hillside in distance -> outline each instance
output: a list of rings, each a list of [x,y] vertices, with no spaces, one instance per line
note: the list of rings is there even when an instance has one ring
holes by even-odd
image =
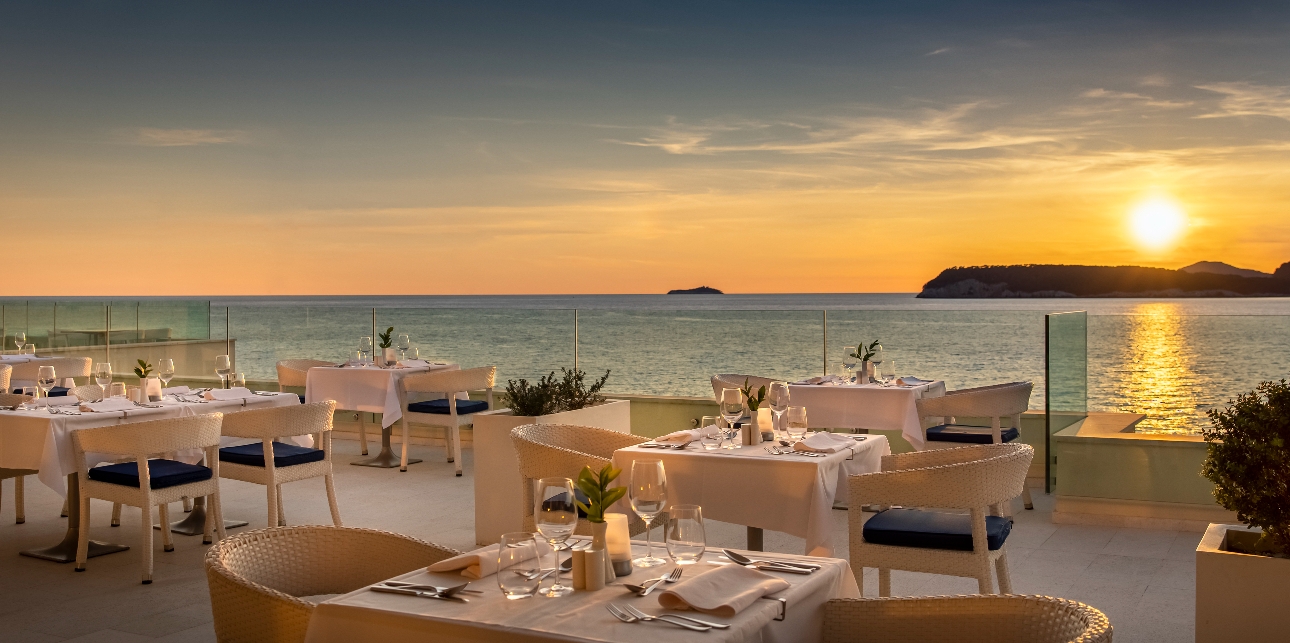
[[[1286,262],[1271,275],[1246,276],[1216,272],[1200,272],[1131,266],[1027,265],[956,267],[947,269],[925,284],[918,298],[1035,298],[1058,297],[1219,297],[1290,296],[1290,262]]]

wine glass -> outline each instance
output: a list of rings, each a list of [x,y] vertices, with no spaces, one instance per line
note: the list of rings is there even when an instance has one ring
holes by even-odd
[[[407,358],[407,352],[411,345],[411,341],[409,335],[405,334],[401,334],[397,336],[396,347],[400,350],[401,360]]]
[[[885,352],[880,344],[874,348],[874,353],[870,358],[870,362],[873,366],[873,372],[876,380],[877,379],[881,369],[881,367],[885,360]]]
[[[568,478],[555,477],[538,479],[535,498],[534,519],[536,530],[553,547],[556,565],[553,584],[540,593],[550,598],[564,596],[574,591],[572,587],[562,583],[559,561],[559,547],[575,529],[578,519],[572,480]]]
[[[102,389],[102,393],[101,397],[105,399],[107,396],[107,388],[112,380],[112,375],[111,364],[106,362],[95,364],[94,373],[95,383]]]
[[[892,359],[885,359],[879,372],[880,379],[884,386],[890,386],[896,380],[896,362]]]
[[[164,387],[168,386],[169,382],[174,378],[175,370],[173,359],[168,358],[159,360],[157,366],[157,374]],[[165,397],[163,393],[162,400]]]
[[[24,346],[26,342],[26,332],[16,332],[14,336],[14,340],[16,347],[16,353],[21,354]]]
[[[847,346],[843,348],[844,354],[842,360],[843,367],[848,374],[848,378],[853,374],[858,362],[858,357],[856,357],[857,350],[857,346]]]
[[[221,388],[228,388],[227,383],[228,377],[232,370],[230,359],[228,355],[219,355],[216,359],[215,371],[221,380]]]
[[[670,558],[678,565],[691,565],[699,562],[706,548],[706,538],[701,509],[699,505],[674,505],[668,509],[668,521],[665,530],[665,543]]]
[[[773,429],[777,434],[782,433],[782,417],[789,405],[791,396],[787,382],[772,382],[768,390],[767,398],[773,417]]]
[[[54,413],[55,409],[53,405],[48,404],[49,391],[54,387],[57,381],[54,366],[39,366],[37,376],[37,385],[46,401],[47,407],[50,413]]]
[[[543,579],[540,573],[540,558],[536,541],[532,533],[526,532],[513,532],[502,535],[498,545],[497,572],[496,576],[503,595],[510,600],[528,598],[535,594]],[[536,564],[537,569],[527,569],[520,567],[526,563]]]
[[[667,505],[667,484],[664,466],[662,460],[635,460],[632,465],[632,474],[629,490],[630,506],[645,523],[647,528],[647,553],[645,557],[638,558],[632,561],[638,567],[646,568],[666,564],[666,560],[653,556],[650,526],[652,522]]]
[[[734,449],[742,447],[734,437],[737,433],[734,428],[736,423],[744,416],[744,404],[742,390],[735,388],[725,388],[722,392],[720,407],[721,414],[727,423],[727,428],[725,432],[730,439],[730,444],[724,447],[728,449]]]
[[[789,406],[786,412],[786,425],[785,429],[789,436],[790,440],[795,442],[803,439],[808,429],[807,415],[805,407],[797,406]]]
[[[363,354],[363,365],[366,365],[369,361],[371,357],[373,349],[373,344],[372,337],[368,336],[361,336],[359,342],[359,349]]]

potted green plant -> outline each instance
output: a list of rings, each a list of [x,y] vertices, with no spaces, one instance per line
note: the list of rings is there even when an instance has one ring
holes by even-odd
[[[871,344],[866,345],[862,342],[857,345],[854,352],[847,355],[856,358],[859,362],[859,371],[857,371],[857,382],[862,384],[871,382],[874,377],[874,365],[870,360],[882,350],[881,344],[878,340],[874,340]]]
[[[605,584],[613,581],[616,575],[609,554],[607,539],[607,524],[605,520],[605,511],[623,497],[627,491],[626,487],[610,487],[611,483],[621,474],[621,470],[607,464],[597,474],[588,466],[584,466],[575,483],[577,487],[587,498],[587,503],[575,500],[576,504],[585,514],[592,527],[593,545],[588,554],[588,562],[585,575],[588,590],[601,589]]]
[[[1208,452],[1200,473],[1214,483],[1214,496],[1221,506],[1236,513],[1243,525],[1210,524],[1196,551],[1196,642],[1239,640],[1281,640],[1290,630],[1290,610],[1286,610],[1286,596],[1290,596],[1290,385],[1282,381],[1261,383],[1254,391],[1238,396],[1227,408],[1208,411],[1212,426],[1203,430]]]
[[[748,377],[741,389],[749,413],[749,420],[741,429],[741,442],[746,446],[758,445],[762,442],[761,426],[771,426],[768,410],[760,408],[767,395],[767,388],[764,384],[758,389],[754,391]],[[763,418],[759,416],[764,413],[767,417]]]
[[[393,365],[397,363],[396,349],[392,348],[394,327],[392,326],[382,333],[378,333],[380,353],[376,357],[378,366],[382,366]]]
[[[153,365],[143,359],[137,359],[137,366],[133,369],[135,374],[139,377],[140,402],[153,401],[160,401],[161,397],[161,383],[159,378],[152,377]]]

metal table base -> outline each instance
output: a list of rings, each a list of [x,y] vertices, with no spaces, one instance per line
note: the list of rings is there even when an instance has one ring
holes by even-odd
[[[190,536],[204,535],[206,518],[205,497],[198,497],[193,500],[193,510],[183,519],[170,524],[172,533]],[[245,526],[250,524],[246,521],[236,520],[224,520],[224,526],[226,530]],[[154,529],[160,529],[161,525],[154,525]]]
[[[382,427],[382,447],[380,453],[374,457],[364,460],[355,461],[351,463],[352,465],[382,468],[395,468],[401,466],[401,460],[400,455],[395,454],[392,449],[391,444],[392,425],[387,427]],[[421,459],[408,458],[408,465],[421,462]]]
[[[67,475],[68,521],[68,528],[62,541],[50,547],[19,552],[25,556],[62,563],[75,562],[79,533],[79,485],[77,473]],[[128,546],[89,540],[88,553],[89,558],[115,553],[128,550]]]

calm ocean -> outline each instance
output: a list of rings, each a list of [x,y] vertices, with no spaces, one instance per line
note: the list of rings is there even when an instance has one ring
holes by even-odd
[[[238,368],[254,378],[274,379],[274,362],[288,358],[343,359],[372,328],[374,307],[378,331],[393,325],[396,333],[408,333],[424,355],[471,365],[497,364],[500,380],[535,377],[575,362],[575,308],[577,365],[592,374],[612,370],[607,389],[618,393],[711,396],[709,377],[715,373],[748,373],[795,380],[839,368],[844,346],[879,339],[902,375],[945,379],[951,389],[1021,379],[1036,382],[1031,408],[1043,407],[1044,315],[1053,311],[1088,311],[1088,409],[1146,413],[1143,430],[1193,433],[1206,421],[1203,412],[1264,381],[1290,376],[1290,299],[1166,299],[919,300],[908,294],[827,294],[819,295],[684,295],[319,297],[213,298],[211,336],[223,339],[225,331],[237,341]],[[827,351],[825,345],[823,311],[827,311]]]

